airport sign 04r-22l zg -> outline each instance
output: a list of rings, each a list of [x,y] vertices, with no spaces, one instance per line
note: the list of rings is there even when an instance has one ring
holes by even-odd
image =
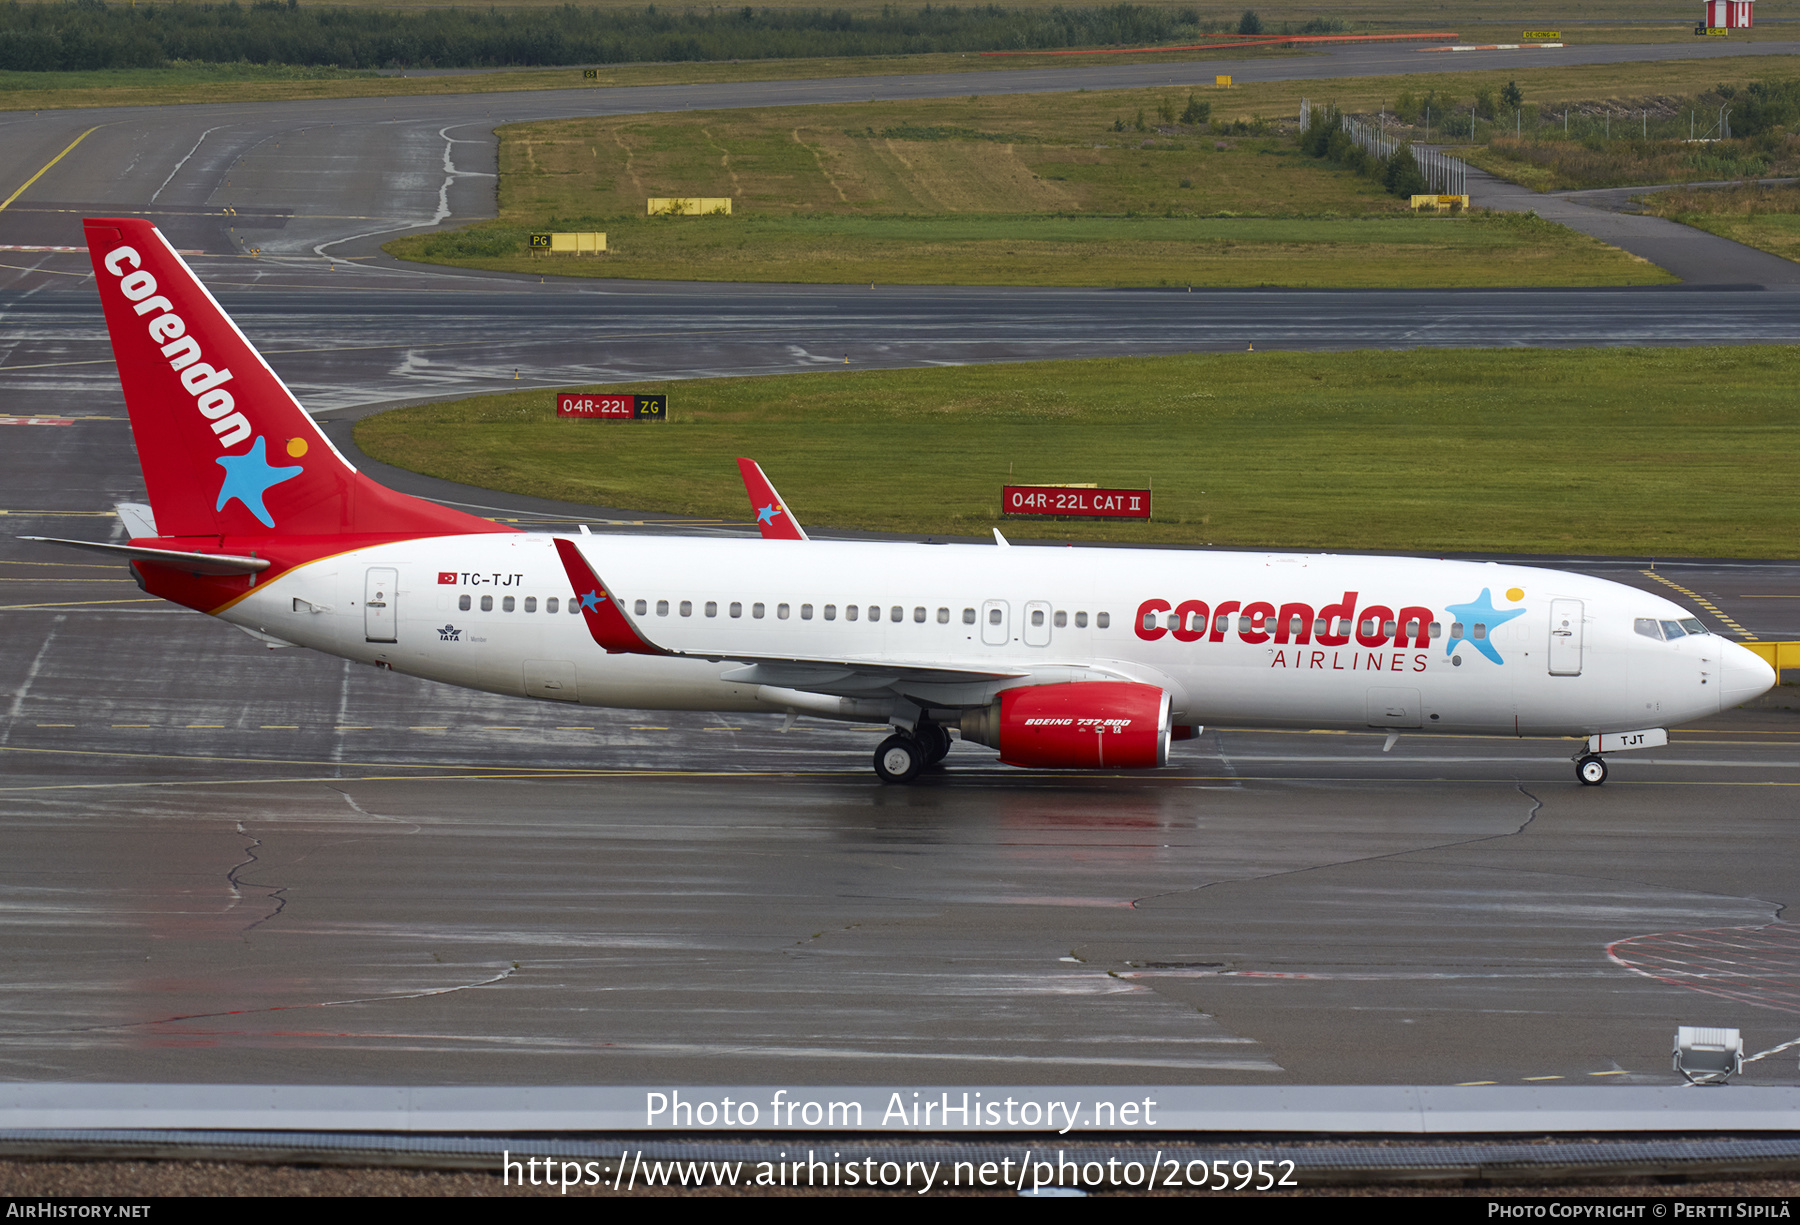
[[[662,421],[667,419],[667,395],[593,394],[558,392],[556,411],[558,417],[634,421]]]

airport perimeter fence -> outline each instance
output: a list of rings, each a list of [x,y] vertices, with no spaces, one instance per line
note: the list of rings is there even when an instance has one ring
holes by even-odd
[[[1372,156],[1382,159],[1390,158],[1403,147],[1408,147],[1426,181],[1428,191],[1445,195],[1467,195],[1467,166],[1461,160],[1440,152],[1418,148],[1396,137],[1388,136],[1373,125],[1346,115],[1341,118],[1342,129],[1357,145]],[[1310,107],[1303,102],[1302,118],[1303,129],[1310,116]]]

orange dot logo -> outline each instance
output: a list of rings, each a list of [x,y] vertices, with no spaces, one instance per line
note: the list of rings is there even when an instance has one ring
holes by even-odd
[[[287,454],[293,458],[300,458],[307,454],[309,447],[308,443],[304,438],[296,437],[288,440],[286,447]]]
[[[1515,587],[1507,590],[1504,597],[1511,602],[1518,602],[1524,599],[1524,593],[1522,589]]]

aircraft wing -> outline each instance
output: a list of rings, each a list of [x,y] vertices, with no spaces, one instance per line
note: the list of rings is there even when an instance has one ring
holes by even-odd
[[[737,462],[763,539],[808,540],[806,534],[755,460],[738,457]]]
[[[1033,675],[1029,671],[955,667],[884,660],[775,657],[730,652],[676,651],[656,644],[641,632],[630,615],[594,572],[573,540],[558,537],[555,543],[592,637],[610,653],[629,653],[736,663],[744,666],[723,674],[723,679],[749,684],[843,695],[862,694],[905,686],[940,686],[981,685]]]

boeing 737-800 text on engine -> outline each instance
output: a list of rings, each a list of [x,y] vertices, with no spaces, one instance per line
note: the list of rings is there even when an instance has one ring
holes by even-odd
[[[518,697],[612,707],[800,714],[891,726],[874,759],[881,779],[903,782],[950,750],[952,729],[1013,765],[1040,768],[1155,768],[1202,724],[1587,738],[1576,771],[1585,784],[1605,780],[1604,753],[1666,743],[1665,726],[1706,716],[1765,692],[1776,678],[1756,654],[1707,632],[1691,613],[1658,596],[1586,576],[1515,566],[1399,558],[1056,548],[879,543],[811,541],[755,463],[739,461],[765,540],[529,534],[391,491],[362,476],[337,451],[155,227],[141,220],[88,220],[87,237],[149,495],[149,508],[124,508],[129,544],[76,543],[126,558],[145,591],[224,619],[273,644],[303,646],[408,674]]]

